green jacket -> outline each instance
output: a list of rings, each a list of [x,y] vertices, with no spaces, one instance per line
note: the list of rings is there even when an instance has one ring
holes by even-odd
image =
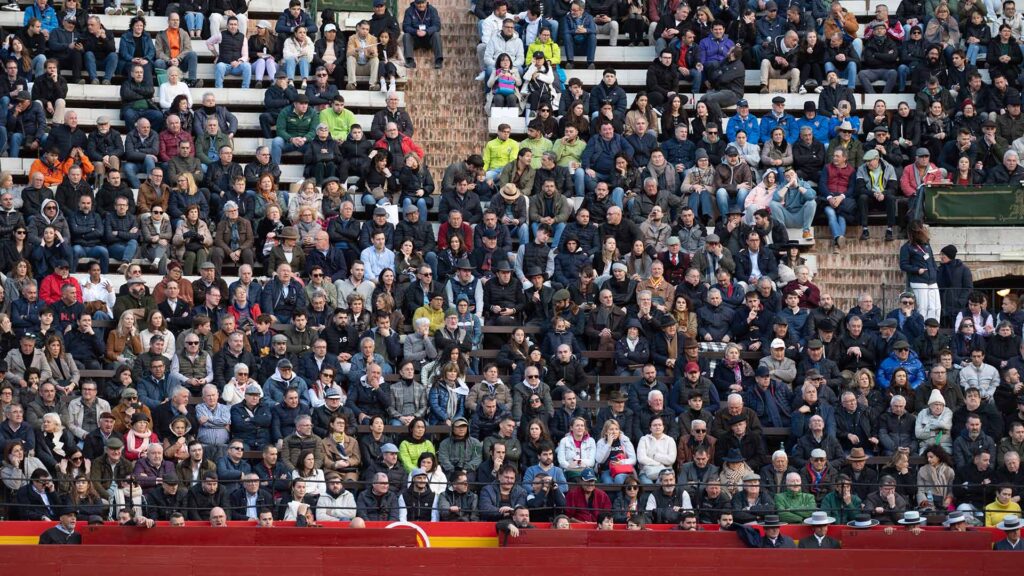
[[[861,513],[862,501],[856,494],[851,494],[851,501],[848,505],[842,502],[836,491],[832,491],[825,496],[822,501],[820,508],[830,516],[836,518],[837,524],[845,524],[854,520],[857,515]]]
[[[195,156],[202,164],[208,166],[219,161],[219,150],[224,146],[231,146],[232,144],[226,133],[219,132],[216,136],[212,137],[208,134],[204,134],[195,139],[196,144],[195,149],[196,151]],[[211,148],[215,151],[215,158],[211,159],[208,154]]]
[[[476,470],[482,462],[482,441],[468,435],[465,441],[459,441],[450,436],[441,441],[438,451],[438,462],[448,476],[457,468],[468,470]]]
[[[533,154],[531,164],[531,166],[535,171],[541,167],[542,154],[552,150],[553,145],[551,141],[543,137],[536,139],[527,139],[520,142],[520,149],[530,149]]]
[[[315,130],[318,123],[318,115],[311,106],[307,108],[307,113],[301,116],[296,113],[293,105],[288,105],[280,112],[276,126],[277,130],[277,135],[286,141],[295,137],[304,137],[308,140],[314,139],[315,134]]]
[[[813,494],[801,492],[795,494],[787,489],[775,496],[776,507],[779,513],[780,520],[784,522],[796,524],[802,523],[804,519],[810,517],[817,507]]]
[[[329,107],[322,110],[319,114],[319,121],[328,125],[331,136],[340,144],[346,140],[352,125],[358,123],[357,117],[348,109],[343,109],[342,114],[337,114]]]

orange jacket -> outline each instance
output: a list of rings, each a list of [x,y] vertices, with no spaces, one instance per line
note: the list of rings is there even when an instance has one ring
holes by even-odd
[[[33,173],[40,172],[44,175],[44,186],[55,186],[61,183],[69,170],[75,164],[75,159],[70,157],[64,161],[54,166],[50,166],[45,163],[42,158],[36,159],[32,164],[30,168],[30,178]],[[93,165],[86,155],[82,154],[80,159],[84,177],[90,175],[94,170]]]

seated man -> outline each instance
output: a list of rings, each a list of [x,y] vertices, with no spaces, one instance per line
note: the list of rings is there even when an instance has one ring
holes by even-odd
[[[248,47],[244,32],[240,31],[240,22],[238,16],[229,16],[227,23],[227,30],[223,32],[217,31],[212,33],[206,44],[209,50],[216,55],[215,66],[215,88],[223,88],[224,76],[229,75],[240,75],[242,79],[242,89],[249,89],[251,74],[251,68],[248,61]]]
[[[796,64],[796,58],[800,42],[796,31],[790,30],[783,35],[773,38],[769,49],[760,63],[760,92],[766,95],[769,91],[768,85],[769,79],[784,78],[789,81],[789,90],[792,94],[797,92],[800,84],[800,71]]]
[[[436,9],[428,4],[427,0],[416,0],[406,10],[402,25],[402,33],[403,45],[407,68],[416,68],[414,56],[416,48],[430,48],[433,52],[435,69],[442,69],[444,60],[441,35],[441,19]]]
[[[790,166],[785,172],[785,182],[776,192],[776,196],[780,196],[783,200],[770,202],[771,213],[773,218],[788,228],[800,226],[802,230],[802,238],[807,239],[813,238],[811,226],[816,211],[815,192],[811,184],[798,178],[796,170]]]
[[[276,125],[277,135],[271,142],[271,159],[274,164],[280,165],[282,154],[292,152],[305,153],[306,143],[313,139],[315,135],[315,128],[319,124],[318,115],[309,105],[309,98],[304,94],[299,94],[294,100],[292,105],[286,106],[281,110]]]
[[[564,64],[566,69],[572,69],[575,56],[578,52],[583,52],[586,58],[588,69],[594,69],[594,62],[596,53],[598,28],[593,16],[585,11],[582,3],[573,1],[569,11],[560,27],[563,35],[563,43],[566,54]]]
[[[859,208],[862,231],[860,240],[867,240],[870,235],[867,224],[868,223],[869,209],[872,205],[882,205],[886,212],[886,226],[885,241],[891,241],[895,239],[893,230],[896,220],[896,196],[898,184],[895,169],[889,164],[880,158],[876,150],[869,150],[863,154],[864,164],[857,169],[855,176],[855,194]],[[918,148],[917,157],[931,156],[927,148]]]

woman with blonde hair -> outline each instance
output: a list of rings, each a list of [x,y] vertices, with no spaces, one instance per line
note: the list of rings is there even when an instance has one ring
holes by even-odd
[[[137,330],[135,313],[131,310],[125,310],[118,321],[117,327],[109,332],[107,338],[106,355],[107,362],[125,364],[131,366],[137,356],[143,352],[141,340]]]
[[[605,484],[623,484],[627,478],[635,476],[637,462],[635,449],[630,438],[622,432],[619,422],[613,418],[609,418],[603,425],[600,439],[596,442],[595,464],[601,469],[601,481]]]
[[[171,66],[166,70],[167,76],[167,81],[159,85],[159,104],[162,111],[166,113],[172,110],[172,105],[176,97],[180,95],[187,99],[190,108],[194,105],[189,86],[181,80],[182,76],[182,72],[180,68],[176,66]],[[189,131],[189,127],[185,129]]]

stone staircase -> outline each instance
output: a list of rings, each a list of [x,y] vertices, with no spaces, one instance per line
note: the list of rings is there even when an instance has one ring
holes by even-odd
[[[814,281],[822,291],[832,294],[837,307],[847,311],[857,304],[858,296],[865,291],[873,294],[876,307],[881,305],[886,312],[893,306],[896,298],[905,284],[905,276],[899,269],[899,249],[905,240],[899,238],[892,242],[884,242],[885,226],[868,226],[872,237],[866,242],[859,242],[860,226],[848,226],[847,240],[841,253],[833,255],[828,239],[831,235],[827,226],[816,226],[815,237],[819,239],[813,251],[817,258],[818,273]],[[886,302],[882,303],[883,285]]]
[[[434,70],[432,56],[428,51],[417,51],[417,68],[409,70],[409,79],[405,93],[407,108],[415,124],[415,141],[423,147],[439,193],[443,171],[452,162],[464,159],[467,155],[480,152],[487,140],[486,119],[483,110],[483,95],[474,79],[479,70],[476,57],[477,31],[477,18],[467,13],[468,3],[464,0],[436,0],[431,3],[440,12],[445,60],[443,70]]]

